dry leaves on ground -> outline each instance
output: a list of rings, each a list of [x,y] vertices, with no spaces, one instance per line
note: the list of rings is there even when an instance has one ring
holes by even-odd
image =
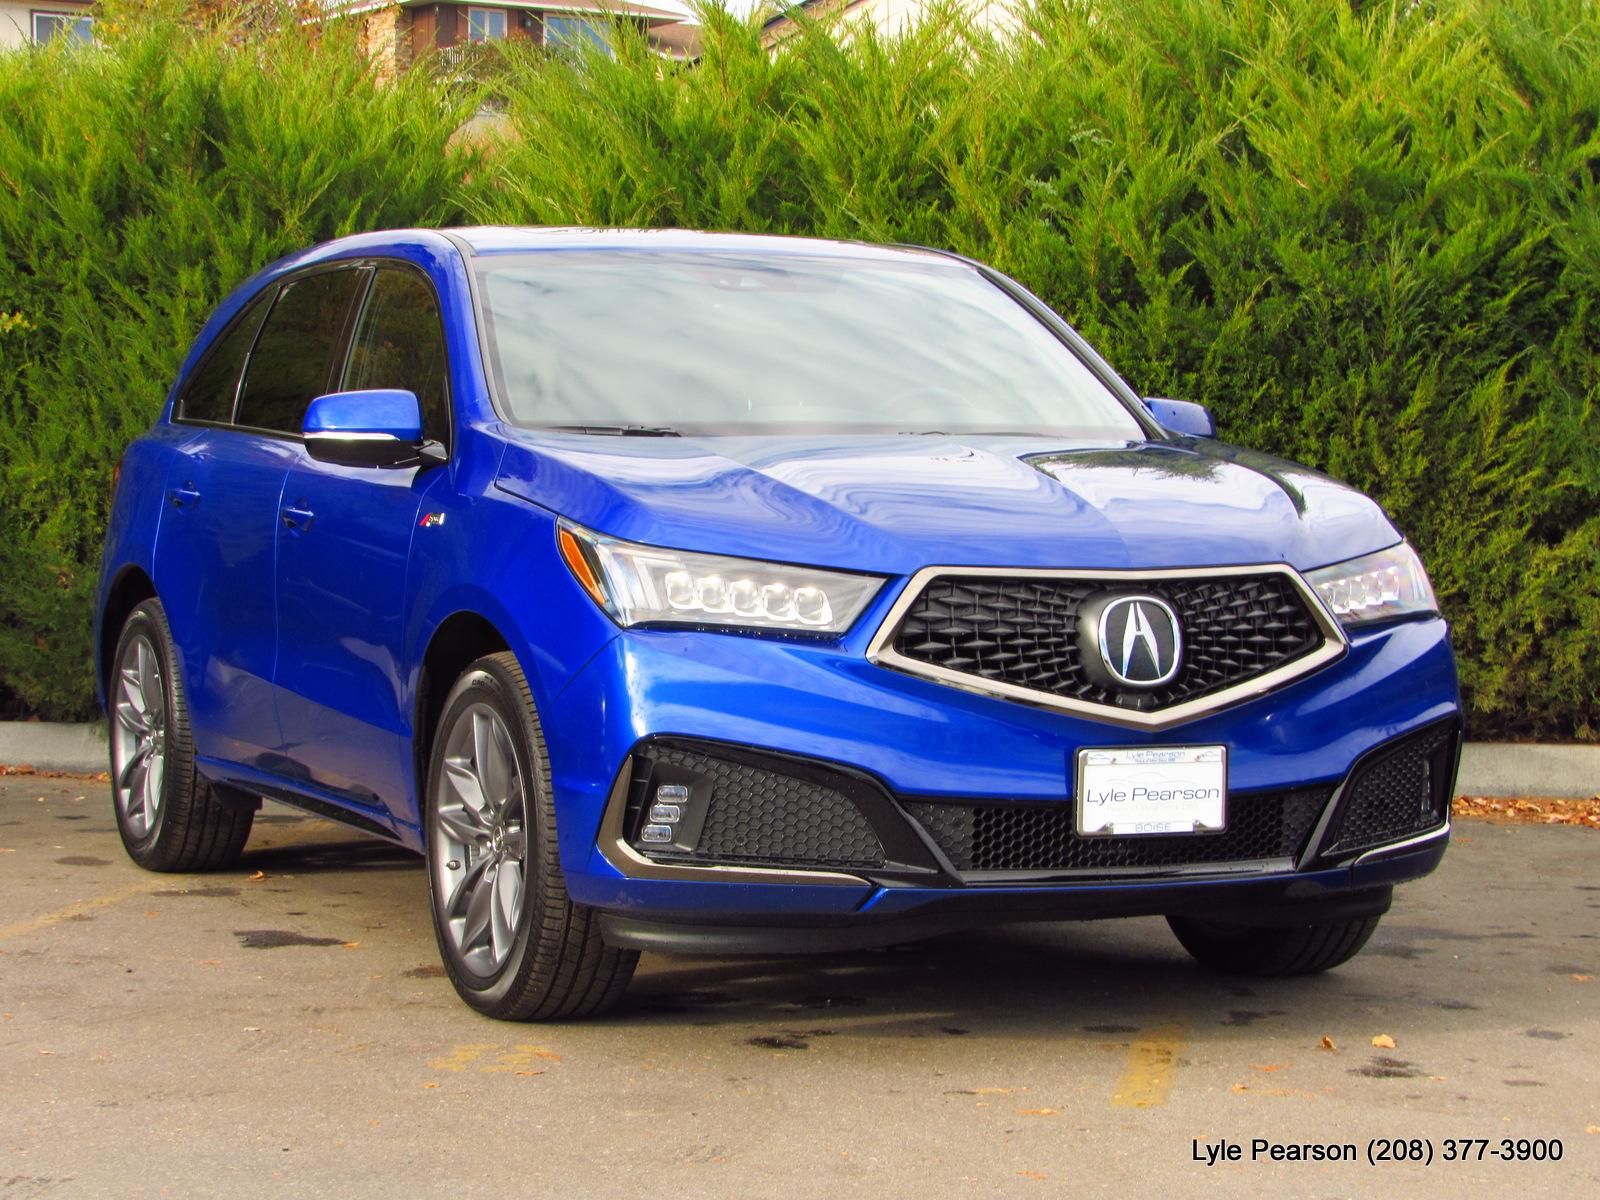
[[[1389,1049],[1396,1049],[1396,1044],[1395,1040],[1392,1036],[1385,1034],[1377,1034],[1371,1040],[1371,1045],[1376,1048]]]
[[[87,774],[81,773],[40,770],[28,764],[10,764],[0,763],[0,776],[28,776],[41,778],[89,780],[109,783],[109,774],[105,772]]]
[[[1600,829],[1600,795],[1587,799],[1573,799],[1534,797],[1515,798],[1463,796],[1455,797],[1453,812],[1454,817],[1477,819],[1499,824],[1535,824],[1566,825]]]

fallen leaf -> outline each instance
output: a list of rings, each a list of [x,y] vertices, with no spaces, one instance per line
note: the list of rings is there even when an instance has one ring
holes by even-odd
[[[1046,1180],[1050,1177],[1047,1172],[1030,1171],[1025,1170],[1016,1172],[1018,1176],[1024,1178],[1034,1180]]]
[[[539,1070],[519,1070],[514,1073],[520,1076],[537,1076],[546,1073],[543,1069]]]
[[[1586,1127],[1586,1133],[1591,1134],[1600,1134],[1600,1125],[1591,1125]]]
[[[1274,1072],[1286,1069],[1288,1064],[1250,1064],[1251,1069],[1264,1072]]]
[[[427,1082],[422,1085],[424,1089],[437,1089],[440,1085],[436,1082]]]
[[[207,960],[199,960],[199,965],[214,966],[221,965],[222,960],[211,959]]]
[[[1054,1108],[1034,1108],[1030,1109],[1017,1109],[1018,1115],[1033,1116],[1053,1116],[1058,1115],[1058,1110]]]
[[[1594,976],[1587,974],[1576,973],[1571,976],[1573,981],[1580,983],[1585,983],[1592,982]]]
[[[1235,1084],[1230,1087],[1230,1092],[1237,1093],[1242,1093],[1249,1090],[1248,1085],[1242,1084]]]
[[[263,1027],[252,1026],[242,1028],[244,1032],[261,1032]]]
[[[1323,1049],[1328,1051],[1337,1052],[1339,1049],[1331,1037],[1324,1035],[1321,1039],[1320,1044]]]
[[[342,948],[349,950],[358,948],[360,944],[359,941],[351,941],[342,943]]]
[[[1389,1049],[1394,1049],[1398,1046],[1395,1040],[1392,1036],[1385,1034],[1381,1034],[1374,1036],[1371,1040],[1371,1045],[1376,1048]]]

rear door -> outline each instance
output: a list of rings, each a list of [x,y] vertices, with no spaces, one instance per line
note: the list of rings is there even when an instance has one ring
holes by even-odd
[[[191,430],[172,460],[165,483],[166,514],[154,558],[155,580],[178,648],[197,754],[211,758],[250,762],[277,748],[280,740],[270,685],[275,649],[275,616],[272,595],[278,497],[293,454],[289,446],[248,437],[232,427],[232,415],[244,364],[277,289],[269,286],[216,341],[190,377],[178,399],[174,419]]]
[[[266,290],[218,340],[184,387],[174,419],[195,429],[175,456],[166,481],[168,513],[156,551],[157,587],[166,606],[181,656],[197,752],[202,756],[274,770],[283,747],[272,685],[277,653],[276,550],[283,482],[299,451],[300,414],[311,397],[321,391],[340,360],[345,330],[361,275],[348,269],[301,275]]]
[[[283,498],[285,520],[280,524],[278,562],[279,647],[276,683],[287,757],[316,785],[346,801],[406,819],[411,767],[403,739],[411,723],[401,706],[404,660],[402,637],[407,565],[414,536],[445,537],[446,529],[418,529],[428,490],[449,484],[447,469],[348,467],[314,460],[302,448],[289,472]],[[377,265],[354,331],[339,389],[402,388],[415,392],[423,410],[425,436],[449,447],[451,435],[447,364],[440,308],[431,282],[422,271],[400,264]]]

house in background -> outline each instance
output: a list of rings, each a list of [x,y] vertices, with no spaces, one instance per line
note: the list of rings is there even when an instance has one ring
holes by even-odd
[[[909,29],[937,7],[929,0],[799,0],[785,5],[763,25],[762,40],[771,49],[801,30],[796,15],[845,35],[852,27],[871,25],[880,36],[895,36]],[[1025,0],[955,0],[972,16],[974,27],[996,33],[1016,30],[1020,24],[1016,9]]]
[[[683,14],[626,0],[507,0],[486,4],[418,2],[414,0],[330,0],[323,5],[330,15],[361,18],[366,46],[380,70],[402,68],[428,52],[505,39],[522,39],[548,47],[579,46],[591,42],[604,46],[613,21],[623,20],[639,26],[659,53],[672,58],[692,58],[697,51],[699,26],[685,21]]]
[[[42,44],[63,37],[83,42],[93,41],[93,6],[90,0],[38,0],[34,3],[5,1],[0,3],[0,50],[34,44]]]

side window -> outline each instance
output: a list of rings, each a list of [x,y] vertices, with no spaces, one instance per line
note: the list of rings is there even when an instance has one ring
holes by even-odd
[[[216,339],[185,384],[177,405],[177,418],[185,420],[226,423],[232,420],[234,402],[240,374],[274,290],[270,288],[245,308],[230,327]]]
[[[299,434],[306,409],[312,399],[329,391],[335,356],[341,348],[347,317],[359,285],[365,281],[365,273],[357,268],[312,274],[292,281],[282,288],[249,358],[235,420],[240,426]]]
[[[356,332],[341,389],[402,388],[416,393],[423,413],[424,436],[447,445],[449,438],[449,407],[443,325],[433,291],[423,277],[409,270],[386,268],[378,270]]]

